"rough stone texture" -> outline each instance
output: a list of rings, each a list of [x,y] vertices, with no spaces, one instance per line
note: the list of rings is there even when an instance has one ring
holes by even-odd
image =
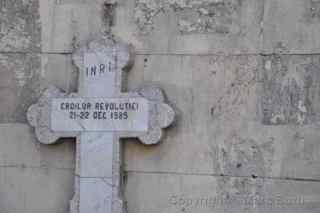
[[[263,0],[201,0],[203,1],[195,0],[137,0],[131,1],[119,0],[117,10],[115,24],[113,32],[124,39],[132,42],[139,52],[146,53],[179,53],[186,54],[190,53],[197,54],[218,53],[222,52],[227,53],[256,53],[260,51],[260,22],[262,22],[263,10]]]
[[[240,17],[242,2],[237,0],[220,0],[216,1],[206,0],[201,1],[197,0],[185,1],[187,0],[166,0],[156,1],[136,0],[135,11],[135,21],[141,33],[150,33],[155,27],[154,25],[155,19],[161,12],[165,12],[171,10],[175,11],[179,15],[177,27],[181,33],[215,33],[220,34],[239,33],[241,29],[238,22]]]
[[[39,4],[38,0],[1,0],[0,3],[0,52],[8,51],[29,52],[40,52],[40,46],[41,28],[39,12]]]
[[[320,67],[320,56],[289,56],[273,55],[264,57],[264,70],[262,78],[263,85],[261,106],[262,104],[263,123],[268,125],[285,124],[295,124],[299,125],[314,124],[319,124],[320,117],[319,104],[319,91],[320,75],[319,71]]]

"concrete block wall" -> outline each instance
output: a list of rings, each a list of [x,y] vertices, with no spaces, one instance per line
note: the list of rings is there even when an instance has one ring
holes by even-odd
[[[165,90],[169,101],[177,111],[178,119],[174,126],[167,131],[167,135],[160,146],[146,147],[133,140],[128,140],[124,148],[125,192],[129,213],[165,212],[264,213],[318,213],[320,209],[320,104],[319,92],[320,74],[320,2],[315,0],[122,0],[115,1],[94,0],[0,0],[0,213],[68,213],[68,201],[72,198],[75,148],[74,139],[62,139],[58,145],[44,146],[37,143],[33,130],[27,125],[25,116],[28,106],[36,101],[43,90],[52,84],[68,92],[75,91],[77,86],[77,71],[72,63],[71,52],[79,43],[101,32],[109,32],[136,47],[135,63],[128,77],[128,89],[133,89],[145,84],[156,84]]]

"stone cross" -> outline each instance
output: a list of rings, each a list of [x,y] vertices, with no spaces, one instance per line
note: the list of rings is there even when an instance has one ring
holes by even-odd
[[[131,46],[116,42],[109,38],[103,38],[88,42],[73,53],[73,59],[79,70],[79,85],[78,92],[73,94],[67,94],[54,87],[48,88],[36,104],[30,107],[27,114],[29,123],[34,126],[38,140],[45,144],[52,144],[62,137],[77,137],[75,188],[74,198],[70,202],[70,213],[121,213],[126,212],[121,192],[121,147],[118,139],[126,137],[137,137],[145,144],[156,144],[161,140],[163,133],[162,129],[167,127],[173,122],[175,114],[171,107],[164,102],[164,95],[160,89],[153,87],[145,87],[132,92],[124,93],[122,90],[123,72],[128,69],[131,63]]]

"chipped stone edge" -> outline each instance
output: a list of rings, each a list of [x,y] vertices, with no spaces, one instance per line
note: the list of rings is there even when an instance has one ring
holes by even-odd
[[[40,98],[37,103],[30,106],[27,112],[27,119],[30,125],[34,127],[36,136],[40,143],[45,144],[54,144],[59,138],[68,137],[75,137],[80,133],[76,132],[55,132],[51,130],[51,100],[54,98],[67,98],[76,97],[76,94],[70,94],[68,95],[61,90],[53,86],[46,89]]]

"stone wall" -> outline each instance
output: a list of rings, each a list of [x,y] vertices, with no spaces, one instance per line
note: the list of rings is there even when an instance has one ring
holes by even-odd
[[[128,77],[128,89],[133,89],[142,85],[155,84],[164,89],[169,101],[178,113],[178,120],[169,131],[162,144],[150,147],[142,145],[135,140],[127,141],[124,152],[125,190],[129,213],[195,212],[204,213],[262,213],[316,213],[320,212],[320,41],[320,1],[316,0],[122,0],[115,1],[94,0],[0,0],[0,213],[67,213],[73,190],[75,147],[74,139],[63,139],[58,145],[44,146],[37,143],[33,130],[26,124],[26,110],[50,84],[69,92],[75,91],[77,84],[77,71],[71,60],[71,53],[77,45],[101,32],[111,33],[136,47],[135,63]]]

